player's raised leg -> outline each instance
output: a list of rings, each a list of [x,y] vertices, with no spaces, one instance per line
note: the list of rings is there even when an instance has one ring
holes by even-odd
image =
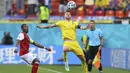
[[[38,67],[40,63],[40,61],[36,58],[37,57],[32,54],[32,53],[29,53],[25,54],[21,56],[20,57],[30,65],[32,65],[32,69],[31,73],[37,73]]]
[[[77,55],[80,60],[81,60],[82,64],[81,63],[83,70],[84,73],[88,73],[88,71],[86,61],[85,57],[82,55]]]
[[[71,70],[69,68],[68,60],[68,57],[67,52],[69,52],[69,48],[64,46],[63,49],[63,56],[65,64],[65,70],[67,71]]]
[[[41,62],[36,58],[35,58],[32,63],[33,67],[32,65],[32,72],[30,73],[37,73],[39,64]]]
[[[74,55],[78,55],[76,56],[81,60],[82,64],[81,63],[83,70],[84,73],[88,73],[88,70],[85,57],[83,51],[79,45],[77,41],[76,41],[72,44],[76,46],[72,46],[73,49],[71,50],[76,54]]]

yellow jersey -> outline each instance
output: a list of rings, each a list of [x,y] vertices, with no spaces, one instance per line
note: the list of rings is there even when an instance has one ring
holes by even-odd
[[[89,45],[85,42],[88,40],[86,35],[83,35],[82,37],[83,41],[83,45],[86,46],[87,44],[87,47],[85,48],[88,52],[89,48]]]
[[[71,20],[72,21],[63,20],[58,22],[57,21],[56,26],[60,27],[62,34],[62,38],[63,40],[67,39],[74,40],[75,42],[76,38],[76,29],[78,25],[78,22],[73,21]]]

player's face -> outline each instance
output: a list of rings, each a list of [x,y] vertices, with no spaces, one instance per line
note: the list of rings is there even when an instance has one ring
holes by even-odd
[[[28,33],[28,26],[26,25],[23,26],[23,31],[26,33]]]
[[[64,16],[67,20],[70,20],[71,18],[71,13],[70,12],[66,12]]]
[[[89,22],[89,24],[90,28],[94,28],[95,26],[95,22]]]

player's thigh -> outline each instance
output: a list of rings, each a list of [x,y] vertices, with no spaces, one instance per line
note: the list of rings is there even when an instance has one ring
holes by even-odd
[[[72,50],[71,48],[73,44],[73,42],[65,41],[67,42],[64,42],[63,46],[63,50],[64,52],[68,52]]]
[[[84,56],[84,55],[83,51],[78,43],[79,42],[76,42],[72,45],[75,45],[71,47],[73,52],[77,55],[81,55]]]
[[[98,51],[99,47],[100,46],[95,46],[93,52],[94,58],[96,55],[99,50]]]
[[[64,6],[65,5],[61,4],[59,6],[59,12],[64,12]]]
[[[89,48],[88,57],[90,61],[90,59],[93,60],[94,58],[94,52],[93,54],[94,50],[93,52],[94,49],[91,45]]]
[[[36,55],[35,57],[32,53],[28,53],[26,54],[21,56],[21,58],[27,62],[28,64],[32,64],[33,60],[36,59]]]
[[[89,55],[89,59],[93,60],[95,57],[98,51],[98,46],[90,46],[89,50],[89,54],[87,55]]]
[[[81,55],[77,55],[78,58],[82,61],[86,61],[85,56]]]
[[[80,55],[85,56],[81,48],[76,48],[72,50],[76,55]]]

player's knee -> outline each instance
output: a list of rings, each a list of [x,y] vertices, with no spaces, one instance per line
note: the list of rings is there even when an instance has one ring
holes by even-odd
[[[91,64],[92,62],[92,60],[90,58],[88,61],[88,64]]]
[[[82,60],[86,62],[86,60],[84,56],[83,55]]]
[[[40,64],[40,62],[37,58],[33,60],[32,64],[36,63],[39,64]]]
[[[63,52],[67,52],[64,48]]]
[[[40,64],[40,61],[39,60],[35,61]]]
[[[85,57],[83,56],[79,56],[80,60],[82,61],[86,61]]]
[[[69,52],[70,51],[66,48],[65,47],[63,51],[65,52]]]

